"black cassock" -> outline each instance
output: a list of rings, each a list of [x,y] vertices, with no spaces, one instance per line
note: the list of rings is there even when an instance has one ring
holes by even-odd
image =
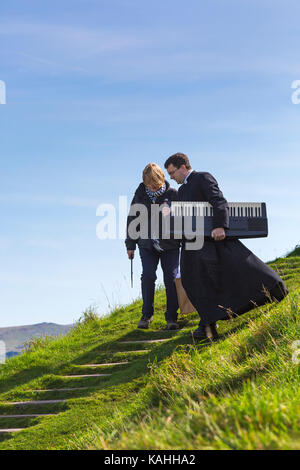
[[[205,239],[203,247],[199,250],[186,250],[183,242],[180,265],[182,284],[190,300],[197,310],[204,325],[223,319],[227,319],[246,312],[271,300],[281,301],[289,292],[278,274],[256,256],[238,239],[225,239],[221,241]],[[187,182],[181,185],[178,192],[179,201],[207,201],[213,206],[213,228],[222,227],[226,230],[229,226],[229,215],[228,204],[219,188],[216,180],[210,173],[193,171],[188,177]]]

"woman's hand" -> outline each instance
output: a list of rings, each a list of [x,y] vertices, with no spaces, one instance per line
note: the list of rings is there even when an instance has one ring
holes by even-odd
[[[162,210],[162,213],[164,217],[168,216],[171,212],[171,210],[167,203],[164,203]]]
[[[128,257],[130,260],[134,258],[134,250],[127,250]]]

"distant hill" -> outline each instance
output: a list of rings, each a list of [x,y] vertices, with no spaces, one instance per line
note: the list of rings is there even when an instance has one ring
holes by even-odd
[[[44,323],[40,323],[32,325],[26,325],[14,327],[10,327],[0,328],[0,341],[4,341],[6,346],[6,351],[7,357],[11,357],[22,352],[25,342],[29,341],[32,337],[51,336],[56,336],[61,334],[65,334],[73,325],[59,325],[59,324],[43,322]]]

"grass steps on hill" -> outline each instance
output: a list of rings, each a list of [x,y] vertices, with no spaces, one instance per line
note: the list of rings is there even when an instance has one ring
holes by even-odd
[[[14,432],[18,432],[29,428],[42,422],[41,420],[56,416],[62,410],[58,410],[54,413],[49,413],[48,409],[49,405],[52,406],[62,402],[61,400],[57,401],[57,400],[38,401],[34,400],[36,401],[32,401],[13,403],[7,403],[11,406],[1,407],[1,412],[4,413],[0,415],[0,434],[3,430],[4,433]],[[17,406],[18,410],[25,412],[16,414],[15,410],[15,406]],[[39,407],[39,412],[35,411],[37,406]],[[63,402],[67,402],[64,399]],[[46,410],[44,409],[46,404]],[[15,428],[18,431],[14,431]],[[41,405],[43,405],[41,410]]]
[[[128,357],[126,361],[119,361],[109,362],[111,359],[106,355],[103,360],[108,362],[85,364],[73,364],[71,369],[74,370],[78,369],[101,368],[113,368],[130,364],[130,358]],[[24,429],[28,429],[31,423],[31,419],[49,416],[53,416],[53,413],[36,413],[26,414],[24,413],[23,415],[11,414],[2,415],[5,419],[5,425],[7,420],[23,420],[23,428],[13,428],[18,430],[18,432]],[[28,400],[24,401],[2,403],[2,405],[26,406],[39,405],[48,405],[67,402],[67,398],[63,398],[59,399]],[[65,388],[50,389],[37,389],[27,390],[28,393],[39,395],[44,392],[55,392],[55,393],[80,391],[84,390],[86,391],[88,387],[69,387]],[[92,374],[82,374],[62,375],[61,377],[65,379],[84,378],[107,377],[111,375],[111,373]],[[151,343],[159,343],[167,341],[172,338],[163,338],[149,339],[149,335],[148,333],[147,338],[138,340],[130,340],[130,343],[126,342],[126,344],[133,344],[136,342]],[[126,351],[127,356],[135,356],[139,357],[141,352],[144,353],[150,353],[149,349],[140,350]],[[5,433],[13,432],[17,432],[17,431],[10,431],[10,428],[5,428]],[[113,354],[125,354],[122,351],[118,351]],[[1,425],[1,415],[0,417],[0,427]],[[22,393],[26,394],[26,390]],[[27,418],[26,423],[24,420]]]
[[[155,318],[149,330],[139,331],[136,326],[140,316],[141,301],[137,301],[129,307],[118,309],[107,318],[88,321],[73,332],[45,347],[8,361],[7,368],[0,369],[0,413],[16,414],[12,405],[3,405],[3,400],[37,400],[41,397],[65,398],[65,402],[36,405],[27,405],[19,408],[24,417],[0,420],[0,428],[11,429],[23,427],[24,432],[2,433],[0,449],[45,449],[114,448],[122,449],[147,448],[228,448],[227,441],[234,448],[253,448],[255,440],[263,441],[259,448],[281,447],[283,441],[275,440],[290,424],[295,428],[295,420],[290,412],[296,399],[295,392],[285,400],[284,392],[276,409],[276,400],[261,403],[272,389],[275,376],[271,375],[276,369],[282,346],[286,314],[293,318],[290,299],[284,300],[282,304],[261,307],[232,321],[220,322],[218,332],[222,339],[207,348],[193,345],[188,333],[199,321],[197,313],[185,316],[180,320],[182,329],[171,332],[164,330],[165,297],[163,291],[157,291],[155,299]],[[112,374],[108,376],[95,378],[90,382],[85,378],[65,378],[65,374],[88,371],[90,365],[103,367]],[[287,285],[290,290],[299,288],[299,257],[286,264]],[[245,391],[248,380],[252,387],[266,384],[262,399],[254,390]],[[283,377],[291,363],[287,360],[291,354],[290,348],[285,355]],[[279,392],[292,382],[293,375],[281,382]],[[250,422],[252,430],[245,441],[242,432],[246,432]],[[45,416],[24,418],[26,414],[45,413]],[[144,341],[164,339],[153,344]],[[138,349],[136,341],[142,341],[143,345]],[[126,360],[127,365],[115,365]],[[274,420],[279,423],[279,428],[274,427]],[[213,427],[215,417],[218,428]],[[128,344],[121,341],[135,341]],[[217,438],[220,432],[223,440]]]

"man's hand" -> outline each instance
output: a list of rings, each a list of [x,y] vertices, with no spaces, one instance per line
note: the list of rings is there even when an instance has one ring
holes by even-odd
[[[134,258],[134,250],[127,250],[128,257],[130,260]]]
[[[222,228],[216,228],[211,232],[211,236],[214,240],[215,241],[220,241],[224,239],[225,239],[226,236],[224,228],[220,227]]]

